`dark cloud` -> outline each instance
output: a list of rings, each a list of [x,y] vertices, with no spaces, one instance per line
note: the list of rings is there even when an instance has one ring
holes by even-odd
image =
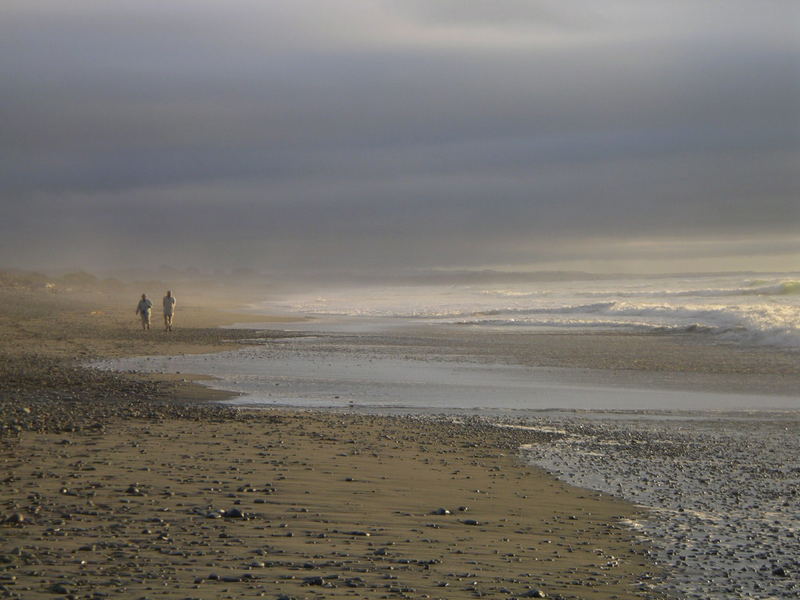
[[[664,256],[676,255],[674,238],[719,240],[722,255],[732,252],[724,241],[744,235],[765,239],[763,256],[786,252],[800,219],[798,161],[800,142],[798,8],[790,1],[732,2],[724,8],[693,2],[588,3],[415,1],[362,3],[354,0],[278,2],[80,2],[6,2],[0,12],[0,114],[4,115],[0,152],[0,261],[10,264],[77,263],[113,265],[124,262],[137,247],[152,247],[184,264],[279,266],[310,270],[337,263],[359,268],[474,266],[618,257],[615,244],[626,240],[661,239]]]

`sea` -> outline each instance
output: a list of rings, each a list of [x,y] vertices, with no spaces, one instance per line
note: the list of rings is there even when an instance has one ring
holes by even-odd
[[[245,307],[256,322],[259,314],[296,315],[297,321],[278,324],[288,337],[255,337],[246,344],[218,354],[132,358],[96,363],[101,368],[150,372],[201,373],[216,377],[208,385],[240,394],[229,402],[238,406],[269,409],[274,407],[400,415],[434,419],[480,419],[501,427],[524,427],[549,432],[552,442],[519,449],[523,458],[576,486],[608,492],[646,508],[645,517],[627,523],[651,543],[652,557],[664,576],[643,584],[680,599],[800,599],[800,387],[800,273],[754,274],[750,273],[637,277],[584,277],[474,278],[469,281],[396,285],[329,286],[270,297]],[[647,367],[610,368],[619,349],[648,356]],[[709,361],[712,367],[670,371],[684,350]],[[575,364],[547,358],[554,346],[583,357]],[[259,328],[251,322],[237,327]]]
[[[716,340],[743,344],[800,348],[800,277],[799,273],[757,274],[676,275],[653,277],[638,276],[594,279],[570,278],[566,273],[555,281],[539,280],[499,284],[477,284],[370,286],[330,288],[323,293],[305,292],[250,306],[256,310],[277,310],[306,315],[425,320],[429,322],[478,328],[523,328],[536,331],[609,330],[632,332],[702,332],[714,336]]]

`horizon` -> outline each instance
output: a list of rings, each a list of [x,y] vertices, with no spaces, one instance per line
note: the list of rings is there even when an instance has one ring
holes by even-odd
[[[543,285],[584,281],[591,282],[638,280],[663,280],[679,278],[703,279],[743,277],[784,279],[791,282],[800,277],[800,269],[791,271],[756,271],[752,270],[698,271],[647,273],[570,271],[561,270],[505,271],[488,269],[462,270],[429,269],[394,273],[381,277],[371,273],[345,278],[342,273],[315,273],[313,277],[299,276],[292,277],[254,270],[232,268],[203,270],[192,267],[183,269],[162,266],[156,269],[90,270],[79,268],[62,268],[23,269],[0,266],[0,279],[5,275],[8,281],[13,281],[15,276],[26,278],[34,277],[81,286],[103,285],[115,282],[124,286],[143,285],[184,285],[190,289],[203,282],[233,286],[239,291],[248,290],[252,293],[261,293],[269,289],[281,293],[289,292],[354,288],[402,288],[448,286],[499,285]]]

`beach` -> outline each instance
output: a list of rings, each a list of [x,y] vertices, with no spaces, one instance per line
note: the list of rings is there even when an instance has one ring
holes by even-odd
[[[489,426],[546,434],[546,444],[522,444],[523,459],[580,488],[602,491],[645,508],[641,518],[625,521],[650,545],[651,557],[665,576],[657,581],[657,589],[674,597],[704,599],[791,597],[798,592],[798,518],[795,499],[800,453],[800,376],[797,358],[796,295],[784,293],[793,283],[762,284],[757,295],[742,278],[730,277],[713,289],[689,277],[680,289],[664,289],[662,280],[634,282],[642,302],[631,307],[632,292],[580,288],[580,294],[604,295],[602,303],[575,305],[575,291],[514,291],[516,306],[486,306],[485,293],[468,289],[424,290],[424,310],[414,289],[412,301],[388,291],[349,293],[353,306],[347,310],[345,299],[312,299],[328,311],[309,312],[313,320],[281,326],[299,337],[250,339],[250,345],[213,354],[128,358],[94,362],[98,368],[164,375],[199,372],[214,376],[205,385],[239,394],[224,403],[262,410],[304,409],[342,414],[410,416],[434,422],[470,421]]]
[[[656,597],[650,586],[660,571],[625,520],[639,519],[640,509],[607,495],[571,487],[518,459],[519,446],[549,442],[549,435],[531,430],[494,427],[479,419],[443,420],[289,410],[252,412],[206,402],[231,395],[196,385],[189,374],[151,375],[99,371],[82,366],[85,361],[127,355],[199,353],[244,346],[254,339],[291,339],[292,333],[208,328],[238,319],[210,310],[188,307],[176,319],[176,335],[138,331],[136,319],[113,303],[4,291],[2,401],[4,484],[0,586],[5,597],[25,598],[423,597],[437,598],[514,597],[613,598]]]
[[[419,320],[286,315],[271,317],[201,304],[186,306],[173,333],[138,330],[138,322],[109,299],[100,306],[70,298],[27,294],[5,304],[25,309],[4,316],[2,419],[5,469],[2,586],[11,597],[90,596],[98,591],[118,597],[426,597],[697,598],[782,598],[797,592],[796,472],[800,375],[793,349],[710,343],[704,332],[616,331],[547,332],[486,331]]]
[[[478,599],[629,600],[800,600],[800,87],[800,9],[797,0],[725,2],[707,2],[382,0],[62,2],[9,0],[0,9],[3,135],[0,150],[0,600]]]

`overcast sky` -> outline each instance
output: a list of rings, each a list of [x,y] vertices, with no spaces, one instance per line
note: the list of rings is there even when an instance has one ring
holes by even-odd
[[[2,0],[0,18],[0,266],[35,267],[193,266],[280,269],[308,272],[329,269],[386,271],[413,268],[583,268],[595,270],[800,269],[800,4],[795,0],[627,0],[227,0]]]

